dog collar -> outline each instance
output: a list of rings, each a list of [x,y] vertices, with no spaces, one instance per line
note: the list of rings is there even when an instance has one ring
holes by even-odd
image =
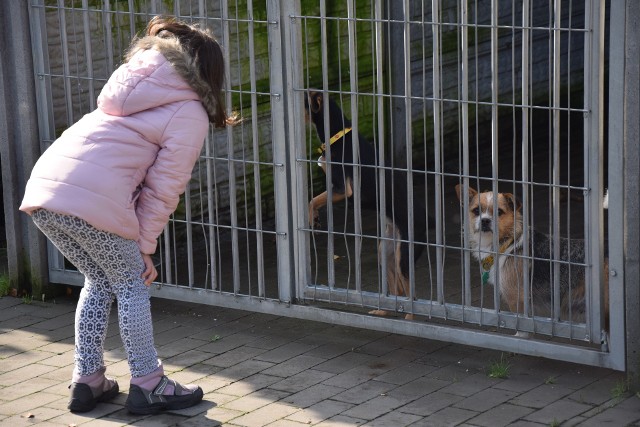
[[[482,284],[484,285],[488,283],[489,273],[494,263],[494,259],[493,255],[489,255],[481,260],[482,270],[483,268],[482,277]],[[513,243],[514,239],[510,238],[502,244],[499,250],[500,254],[504,253],[509,246]]]
[[[330,145],[331,145],[337,141],[352,130],[352,129],[353,128],[349,127],[338,132],[331,137],[329,141]],[[326,144],[322,143],[320,148],[317,149],[318,153],[322,153],[324,152],[326,148]]]

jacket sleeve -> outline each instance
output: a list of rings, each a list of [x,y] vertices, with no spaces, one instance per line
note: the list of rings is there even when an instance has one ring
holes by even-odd
[[[155,252],[158,238],[178,204],[180,195],[184,192],[192,174],[193,167],[199,156],[209,128],[209,122],[205,110],[199,101],[186,102],[173,116],[166,127],[160,142],[160,148],[154,162],[147,172],[136,207],[136,213],[139,223],[140,234],[138,244],[142,253],[151,254]]]

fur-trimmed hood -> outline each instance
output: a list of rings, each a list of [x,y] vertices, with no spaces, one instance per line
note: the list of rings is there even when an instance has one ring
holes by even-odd
[[[97,101],[98,108],[87,114],[63,133],[46,151],[33,168],[20,209],[28,213],[40,208],[81,218],[98,229],[114,233],[126,239],[136,240],[142,253],[151,254],[156,251],[157,239],[179,202],[179,196],[186,188],[210,127],[207,106],[211,106],[207,88],[198,78],[190,58],[184,54],[175,41],[155,38],[137,42],[126,62],[115,70],[101,91]]]
[[[187,53],[179,42],[176,37],[163,38],[152,36],[146,36],[135,41],[124,58],[134,71],[139,66],[146,68],[155,66],[153,63],[145,63],[148,59],[149,55],[139,55],[143,51],[152,50],[160,53],[171,65],[173,69],[198,96],[209,117],[215,117],[217,109],[217,104],[210,87],[201,77],[194,59]],[[136,64],[130,62],[137,62]]]

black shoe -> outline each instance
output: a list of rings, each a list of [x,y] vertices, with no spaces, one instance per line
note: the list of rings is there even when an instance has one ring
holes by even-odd
[[[119,392],[119,387],[116,381],[109,390],[103,392],[96,396],[92,390],[87,384],[74,382],[69,387],[71,394],[68,405],[68,409],[72,412],[88,412],[95,408],[98,402],[103,402],[108,401],[116,397]]]
[[[164,410],[175,410],[188,408],[193,406],[200,402],[203,397],[203,392],[200,387],[188,394],[182,394],[186,391],[190,391],[173,380],[169,380],[166,376],[162,376],[160,381],[153,391],[145,390],[136,385],[130,385],[129,394],[125,405],[130,413],[143,415],[154,414]],[[165,388],[169,384],[174,386],[174,395],[163,395]]]

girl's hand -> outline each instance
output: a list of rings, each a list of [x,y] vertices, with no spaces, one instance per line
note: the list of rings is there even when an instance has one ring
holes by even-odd
[[[149,287],[153,281],[157,278],[158,274],[153,262],[151,256],[147,254],[141,254],[145,265],[145,270],[141,276],[144,280],[144,284]]]

